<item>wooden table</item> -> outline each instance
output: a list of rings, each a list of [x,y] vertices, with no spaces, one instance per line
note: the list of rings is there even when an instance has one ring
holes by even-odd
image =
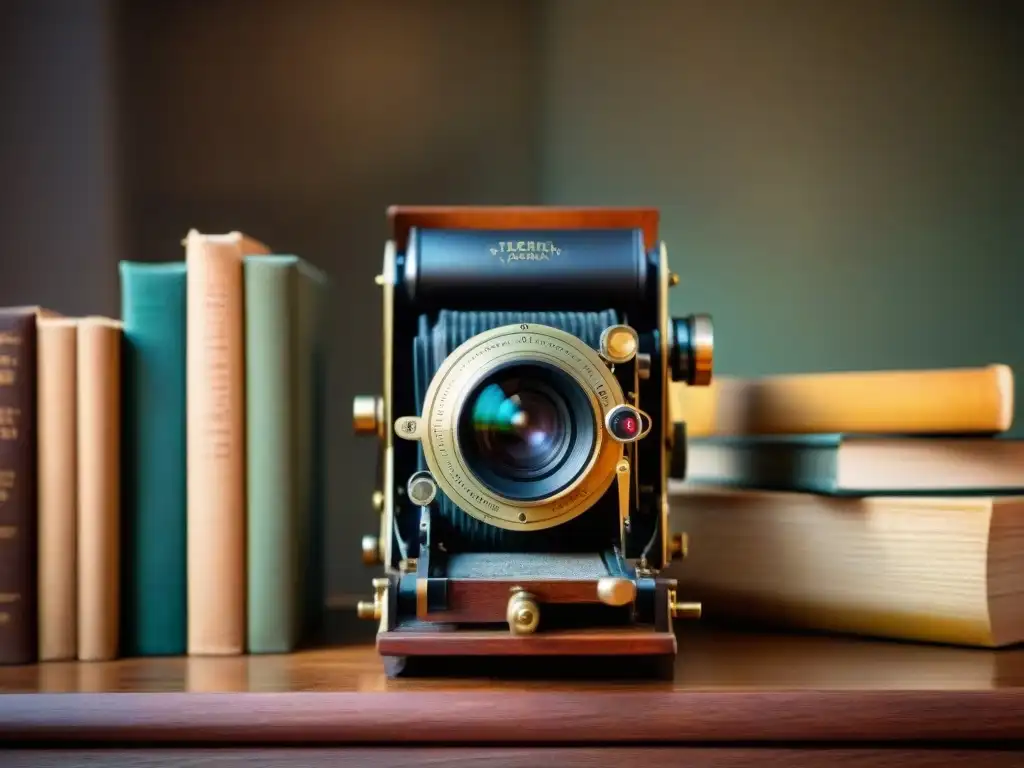
[[[680,636],[681,652],[674,681],[386,680],[371,644],[307,651],[288,656],[128,660],[0,668],[0,766],[68,765],[67,758],[117,766],[343,766],[414,765],[442,763],[537,766],[622,765],[753,766],[1020,766],[1024,765],[1024,649],[993,652],[828,637],[738,633],[690,626]]]

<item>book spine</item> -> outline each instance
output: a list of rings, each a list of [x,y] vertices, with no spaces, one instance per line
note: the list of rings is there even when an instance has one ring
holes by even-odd
[[[689,437],[836,433],[857,434],[994,434],[1009,430],[1013,417],[1014,380],[1012,372],[1005,364],[978,368],[792,374],[750,379],[719,377],[708,387],[691,387],[677,383],[671,386],[670,411],[673,422],[686,422]]]
[[[297,394],[296,303],[297,273],[294,260],[259,256],[245,259],[246,324],[246,437],[248,518],[247,523],[247,630],[247,646],[250,653],[283,653],[294,649],[298,625],[297,613],[299,596],[295,587],[299,579],[297,522],[303,511],[297,495],[297,474],[305,464],[296,439]]]
[[[838,442],[812,442],[804,445],[761,443],[756,438],[731,440],[724,444],[717,444],[714,439],[693,438],[688,445],[688,465],[686,486],[717,486],[744,489],[756,489],[831,494],[840,492],[838,481]]]
[[[124,655],[183,655],[187,652],[186,461],[186,264],[120,263],[122,320],[124,324],[123,367],[124,500],[122,529],[124,542],[122,641]]]
[[[77,657],[77,418],[77,332],[75,320],[40,318],[38,324],[38,481],[39,529],[38,595],[39,603],[39,657],[41,661],[71,660]]]
[[[186,244],[187,282],[186,392],[187,396],[187,461],[188,653],[195,655],[238,655],[244,651],[246,630],[245,497],[245,398],[243,261],[237,243],[216,241],[194,233]]]
[[[86,661],[115,659],[119,652],[120,586],[120,524],[121,356],[122,334],[119,323],[103,318],[86,318],[80,322],[77,341],[78,397],[78,659]]]
[[[37,525],[37,380],[37,330],[35,309],[7,309],[0,312],[0,664],[22,664],[35,662],[38,658]]]

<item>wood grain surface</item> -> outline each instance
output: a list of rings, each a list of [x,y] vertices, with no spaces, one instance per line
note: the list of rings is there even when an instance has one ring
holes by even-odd
[[[387,680],[372,645],[306,651],[295,655],[204,658],[128,659],[113,662],[55,663],[0,669],[0,741],[95,743],[105,741],[143,744],[348,745],[546,745],[687,743],[836,744],[940,741],[949,744],[1024,740],[1024,650],[986,651],[840,638],[738,633],[700,629],[679,634],[680,651],[674,681],[466,678]]]
[[[31,750],[0,752],[4,768],[63,768],[71,764],[100,765],[109,768],[154,768],[162,766],[197,768],[378,768],[385,766],[396,768],[470,768],[480,767],[535,768],[544,764],[567,768],[673,766],[692,768],[844,768],[961,768],[978,765],[988,768],[1017,768],[1022,762],[1020,753],[1010,750],[853,749],[707,748],[680,747],[502,748],[479,748],[469,747],[385,748],[337,749],[193,749],[91,749],[78,752],[79,762],[70,763],[66,750]]]

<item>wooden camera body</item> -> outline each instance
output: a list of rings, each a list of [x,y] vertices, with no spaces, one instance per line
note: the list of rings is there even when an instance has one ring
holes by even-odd
[[[672,618],[699,615],[700,605],[678,601],[676,581],[658,575],[671,558],[685,555],[685,536],[669,533],[667,479],[685,475],[685,431],[669,421],[668,394],[670,380],[701,386],[710,382],[713,347],[711,320],[703,315],[669,318],[669,289],[679,281],[669,270],[656,209],[395,207],[387,211],[391,230],[378,283],[383,292],[383,394],[356,397],[353,411],[356,434],[375,435],[380,443],[379,486],[373,502],[380,512],[380,535],[363,538],[364,562],[384,565],[385,576],[373,580],[373,599],[359,605],[360,616],[379,621],[377,647],[391,676],[411,671],[418,659],[466,660],[470,657],[601,657],[671,664],[677,650]]]

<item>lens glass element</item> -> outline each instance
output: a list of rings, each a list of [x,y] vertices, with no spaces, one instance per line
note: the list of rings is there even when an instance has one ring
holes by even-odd
[[[543,473],[564,450],[570,429],[570,419],[563,400],[546,386],[509,376],[499,382],[488,383],[479,393],[473,405],[474,440],[481,456],[511,477],[529,477]]]
[[[531,363],[507,365],[493,372],[475,387],[467,399],[459,420],[459,442],[470,471],[494,492],[507,498],[522,500],[540,499],[554,494],[576,479],[585,467],[595,443],[594,419],[590,402],[578,383],[565,372],[542,363]]]

